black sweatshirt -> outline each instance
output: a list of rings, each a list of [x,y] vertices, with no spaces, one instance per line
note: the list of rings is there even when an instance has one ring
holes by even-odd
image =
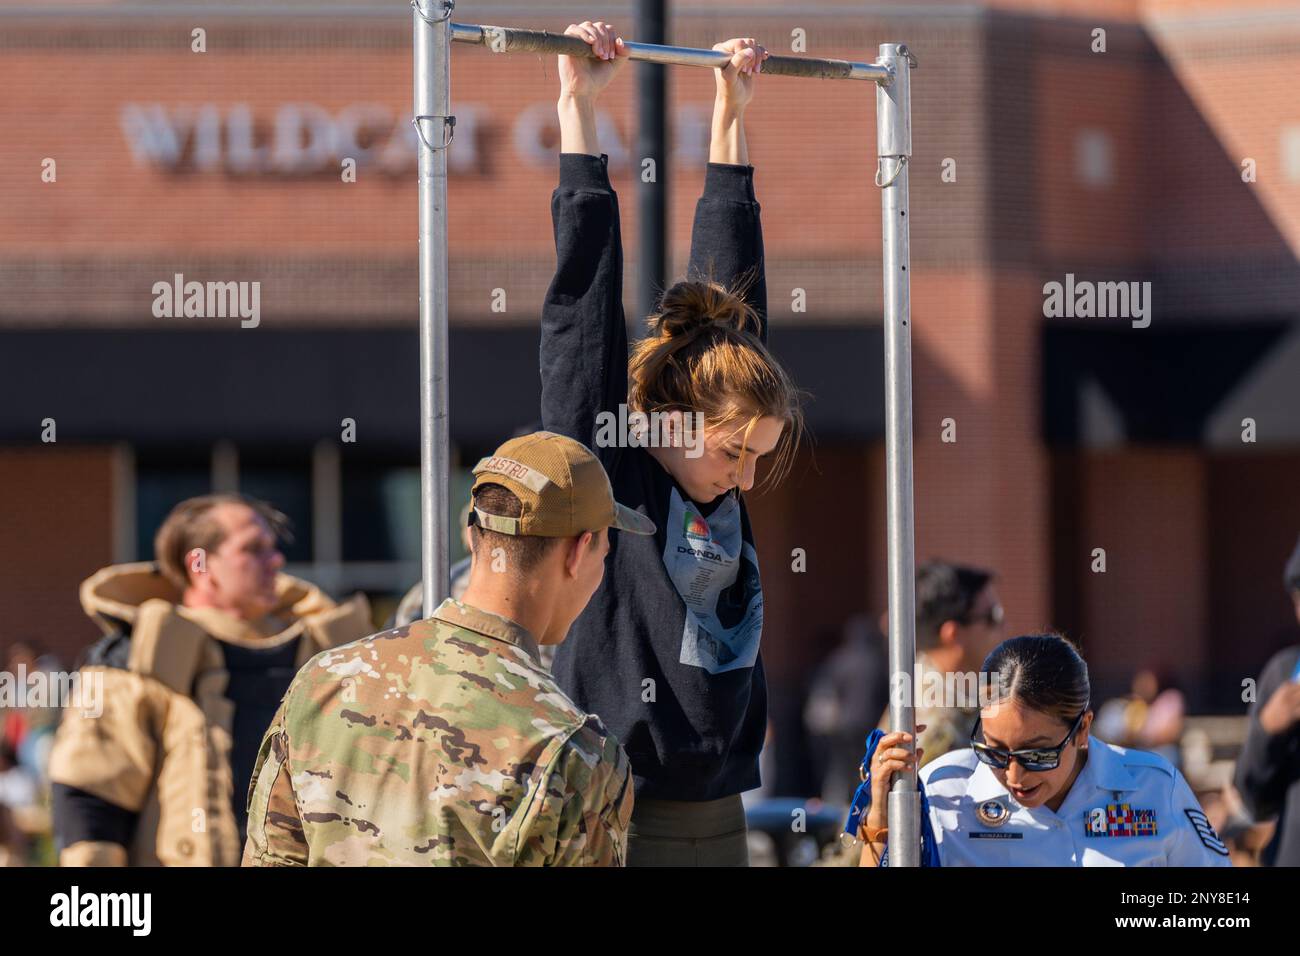
[[[1259,711],[1284,682],[1295,679],[1300,663],[1300,647],[1291,647],[1279,652],[1268,662],[1258,682],[1256,700],[1250,707],[1247,737],[1238,759],[1234,782],[1246,805],[1258,821],[1279,817],[1275,835],[1265,853],[1266,863],[1277,866],[1300,866],[1300,724],[1295,724],[1281,733],[1270,737],[1259,724]]]
[[[707,502],[693,502],[643,447],[601,447],[596,434],[628,399],[628,344],[623,307],[623,261],[618,201],[607,176],[607,156],[560,153],[560,182],[551,199],[558,268],[543,305],[541,346],[542,426],[582,441],[603,460],[618,501],[651,517],[658,529],[654,537],[612,534],[603,582],[558,649],[552,669],[561,687],[585,710],[596,713],[617,736],[630,757],[638,797],[701,801],[736,794],[760,785],[758,761],[766,730],[766,683],[759,653],[763,603],[752,533],[742,496],[737,491]],[[694,220],[688,278],[711,278],[731,287],[747,282],[746,300],[758,311],[766,341],[767,309],[759,206],[753,190],[753,166],[709,163]]]

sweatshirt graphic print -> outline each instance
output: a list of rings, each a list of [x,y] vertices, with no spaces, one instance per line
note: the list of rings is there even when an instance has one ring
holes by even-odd
[[[667,541],[663,556],[664,564],[686,608],[679,662],[717,673],[738,668],[752,667],[758,655],[763,613],[763,601],[755,552],[752,544],[742,539],[739,503],[731,495],[705,520],[696,506],[683,498],[676,486],[672,490],[667,522]]]

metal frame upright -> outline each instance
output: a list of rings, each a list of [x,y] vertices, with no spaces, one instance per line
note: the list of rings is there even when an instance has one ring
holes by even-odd
[[[594,56],[583,39],[540,31],[450,22],[455,0],[412,0],[414,33],[414,123],[419,139],[420,364],[422,572],[426,615],[445,597],[449,586],[449,522],[447,154],[456,126],[450,103],[450,63],[452,42],[481,45],[496,53],[524,52]],[[765,74],[826,79],[868,80],[876,84],[877,159],[875,180],[882,197],[883,273],[883,311],[885,352],[887,548],[892,729],[915,733],[912,681],[915,653],[915,622],[908,190],[908,165],[911,154],[910,69],[916,61],[902,43],[883,43],[875,63],[771,55],[762,65]],[[888,810],[892,866],[919,866],[920,805],[914,772],[899,775],[891,791]],[[627,41],[630,59],[654,63],[711,68],[723,68],[731,58],[724,52]]]

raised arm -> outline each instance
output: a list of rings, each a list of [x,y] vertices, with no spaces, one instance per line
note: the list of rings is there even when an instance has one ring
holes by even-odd
[[[752,38],[736,38],[717,44],[712,48],[733,53],[732,62],[717,72],[710,152],[703,194],[697,205],[693,227],[688,277],[699,279],[713,279],[729,287],[739,287],[748,303],[760,314],[763,341],[767,335],[767,298],[760,210],[753,187],[753,166],[749,165],[744,125],[744,112],[753,96],[755,79],[768,52]]]
[[[543,427],[585,443],[604,461],[612,450],[594,447],[595,418],[603,410],[615,411],[627,394],[627,339],[622,303],[622,249],[618,203],[607,174],[607,156],[600,152],[595,121],[595,99],[627,59],[626,48],[607,23],[586,21],[569,27],[564,33],[583,37],[602,56],[602,60],[558,56],[561,91],[557,106],[561,130],[560,181],[552,196],[552,216],[557,259],[556,272],[542,305],[540,358],[541,376],[541,415]]]

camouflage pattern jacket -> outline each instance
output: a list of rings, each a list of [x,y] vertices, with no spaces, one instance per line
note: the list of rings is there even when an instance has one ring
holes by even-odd
[[[580,712],[541,665],[534,637],[514,622],[448,598],[429,619],[390,630],[316,656],[296,676],[264,738],[249,793],[249,823],[243,865],[623,865],[633,800],[629,761],[618,742],[595,716]]]

